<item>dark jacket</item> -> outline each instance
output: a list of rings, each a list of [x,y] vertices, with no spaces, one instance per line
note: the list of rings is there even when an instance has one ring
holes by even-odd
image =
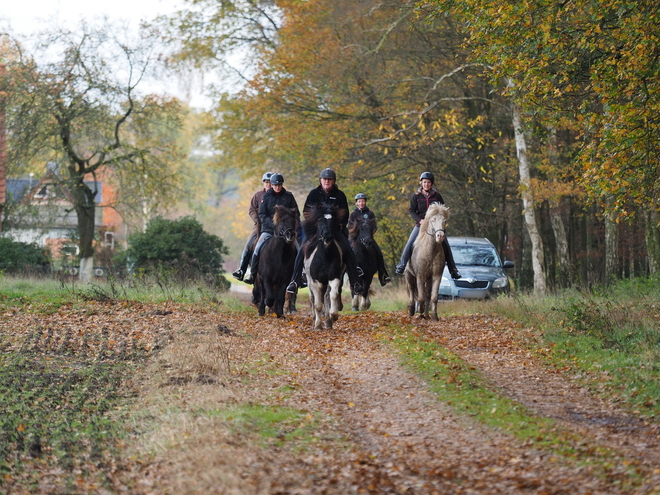
[[[288,208],[294,208],[299,219],[300,215],[297,203],[292,193],[283,188],[278,195],[271,187],[263,197],[259,207],[259,217],[261,224],[261,232],[273,234],[275,226],[274,227],[273,219],[276,205],[281,205]]]
[[[251,200],[249,210],[249,215],[253,221],[254,225],[258,227],[260,223],[259,216],[259,207],[264,196],[267,191],[265,188],[255,193]]]
[[[345,230],[348,219],[348,213],[349,209],[347,199],[345,195],[335,184],[330,191],[326,194],[321,185],[310,191],[304,204],[303,213],[308,211],[312,206],[327,205],[337,205],[339,209],[343,211],[343,216],[339,218],[339,222],[341,230]]]
[[[417,192],[411,196],[409,212],[416,226],[420,226],[421,222],[424,218],[427,211],[430,205],[436,203],[444,204],[442,197],[438,191],[434,189],[430,189],[428,197],[423,193],[420,187]]]

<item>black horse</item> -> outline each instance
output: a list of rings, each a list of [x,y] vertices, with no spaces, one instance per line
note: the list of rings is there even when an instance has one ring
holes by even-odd
[[[259,315],[264,316],[266,307],[271,308],[279,319],[283,314],[284,308],[286,287],[292,275],[297,251],[296,245],[298,221],[296,210],[276,205],[273,220],[275,226],[274,235],[261,247],[260,260],[255,280],[255,288],[253,294],[257,302]]]
[[[341,309],[341,289],[346,266],[339,243],[335,240],[335,233],[339,231],[339,213],[346,213],[338,210],[336,206],[329,206],[321,205],[310,209],[306,212],[303,227],[307,241],[304,246],[304,263],[310,295],[310,301],[314,315],[314,329],[318,330],[322,328],[323,315],[325,315],[325,328],[330,329],[338,317],[338,313]]]
[[[364,291],[361,296],[352,292],[352,311],[366,310],[370,307],[371,285],[375,274],[378,270],[377,257],[375,249],[373,236],[376,230],[376,219],[360,218],[351,228],[349,232],[349,238],[351,246],[356,256],[358,265],[362,268],[364,274],[361,278]]]

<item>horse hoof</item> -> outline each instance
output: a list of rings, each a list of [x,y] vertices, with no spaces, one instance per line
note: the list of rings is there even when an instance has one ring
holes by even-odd
[[[359,311],[359,308],[357,306],[353,306],[352,309],[352,311]]]

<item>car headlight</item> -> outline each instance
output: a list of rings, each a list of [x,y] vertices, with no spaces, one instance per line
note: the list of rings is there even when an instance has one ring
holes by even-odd
[[[443,276],[440,283],[440,287],[449,287],[450,285],[449,279],[448,278]]]
[[[503,277],[494,280],[492,286],[493,289],[497,289],[506,288],[508,285],[508,279],[507,277]]]

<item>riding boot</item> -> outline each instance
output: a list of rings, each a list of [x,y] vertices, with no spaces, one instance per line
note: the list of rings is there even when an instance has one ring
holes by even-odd
[[[252,253],[247,250],[243,250],[240,261],[238,269],[232,273],[233,277],[240,281],[242,281],[246,273],[250,258]]]
[[[455,279],[460,279],[461,275],[456,266],[450,246],[446,238],[443,241],[442,245],[445,256],[446,263],[452,278]]]
[[[391,281],[391,279],[386,269],[382,252],[378,244],[374,240],[373,247],[376,255],[376,259],[379,276],[379,281],[382,287]]]
[[[250,272],[248,276],[243,280],[244,282],[249,284],[253,284],[256,277],[256,275],[258,267],[258,253],[254,252],[256,253],[253,253],[252,258],[250,264]]]

